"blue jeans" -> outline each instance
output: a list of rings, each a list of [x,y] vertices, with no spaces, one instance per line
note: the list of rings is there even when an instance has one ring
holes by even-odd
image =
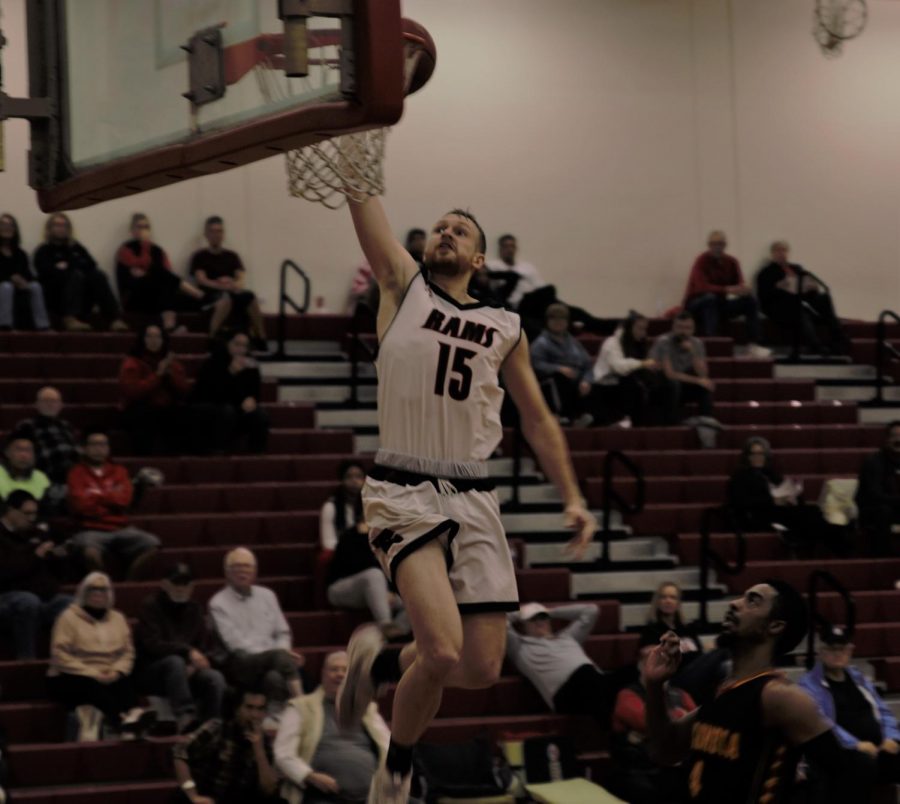
[[[144,668],[139,679],[139,687],[147,694],[163,696],[168,699],[177,716],[196,713],[202,721],[221,717],[222,703],[226,686],[225,678],[219,671],[211,668],[195,671],[189,677],[187,663],[181,656],[173,654],[156,660]]]
[[[760,330],[758,304],[755,298],[751,295],[745,295],[730,299],[723,295],[712,293],[707,293],[693,297],[687,303],[686,308],[697,320],[701,330],[701,334],[710,337],[716,336],[718,332],[719,322],[722,317],[728,320],[744,316],[749,343],[760,343]]]
[[[19,291],[28,295],[31,309],[33,328],[40,330],[48,329],[50,325],[45,303],[42,286],[37,281],[30,281],[26,289]],[[14,299],[17,289],[10,281],[0,282],[0,327],[7,327],[12,328],[14,324]]]
[[[0,594],[0,622],[12,629],[16,659],[35,659],[37,636],[41,629],[51,627],[58,615],[72,603],[72,596],[58,594],[45,602],[32,592],[24,591],[11,591]]]

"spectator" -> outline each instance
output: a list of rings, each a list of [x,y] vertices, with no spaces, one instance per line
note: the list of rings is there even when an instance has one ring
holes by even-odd
[[[244,288],[246,272],[242,262],[236,252],[224,248],[222,244],[225,236],[224,223],[220,216],[212,216],[205,221],[204,234],[209,247],[195,252],[190,261],[190,272],[205,295],[205,303],[214,307],[209,334],[216,335],[229,318],[234,315],[236,329],[246,329],[248,324],[253,340],[253,350],[266,351],[265,327],[258,301],[254,293]]]
[[[424,259],[424,251],[426,243],[426,232],[420,228],[412,228],[407,232],[405,244],[405,248],[417,263],[422,264]]]
[[[233,449],[241,437],[246,436],[248,452],[257,454],[266,452],[269,429],[269,418],[260,406],[261,376],[257,363],[249,354],[249,340],[246,334],[237,332],[230,335],[226,343],[215,341],[211,343],[209,356],[200,367],[192,393],[195,414],[200,414],[196,419],[209,421],[212,431],[210,443],[214,451],[221,453]]]
[[[131,220],[131,239],[122,244],[116,254],[116,274],[118,289],[125,311],[160,317],[164,329],[170,333],[176,329],[176,300],[179,292],[201,302],[204,297],[203,292],[174,273],[167,255],[163,249],[151,241],[151,228],[149,219],[144,213],[134,213]]]
[[[20,245],[20,235],[17,221],[11,214],[0,214],[0,331],[13,329],[15,325],[16,301],[17,297],[27,297],[31,313],[31,327],[39,331],[49,330],[50,326],[44,299],[43,289],[30,269],[28,257]]]
[[[4,452],[4,460],[0,465],[0,500],[5,500],[14,490],[23,490],[29,492],[40,504],[51,484],[47,475],[35,467],[35,445],[31,438],[25,433],[14,431],[8,437]]]
[[[320,516],[320,545],[324,551],[334,551],[326,575],[328,602],[334,607],[354,609],[367,608],[387,639],[407,634],[409,630],[402,607],[389,590],[387,579],[370,548],[368,537],[369,529],[363,518],[362,491],[366,476],[365,468],[359,462],[351,460],[341,462],[338,472],[340,485],[333,496],[323,505]]]
[[[192,599],[194,588],[192,571],[187,564],[178,563],[163,580],[159,590],[145,600],[139,614],[136,634],[138,647],[139,670],[137,674],[140,689],[144,694],[164,696],[168,699],[176,716],[177,732],[183,735],[204,722],[221,716],[222,702],[226,684],[223,675],[211,666],[209,655],[212,644],[212,636],[201,604]]]
[[[871,801],[867,788],[876,784],[900,784],[900,729],[891,709],[878,693],[871,681],[857,668],[852,665],[854,646],[845,631],[839,627],[830,627],[821,634],[817,663],[799,682],[815,701],[824,717],[834,723],[834,733],[844,750],[860,752],[856,764],[860,786],[859,801]]]
[[[38,637],[50,628],[58,616],[71,603],[72,597],[59,593],[59,578],[61,558],[53,540],[37,529],[38,503],[28,491],[16,490],[8,496],[4,513],[0,519],[0,621],[12,629],[15,659],[28,660],[36,658]]]
[[[665,387],[664,419],[666,424],[675,425],[683,416],[683,403],[696,402],[701,416],[711,418],[713,410],[712,394],[715,387],[709,376],[705,347],[702,341],[694,335],[695,321],[689,312],[681,312],[674,319],[671,332],[658,338],[651,351],[650,357],[660,365],[668,382]]]
[[[738,260],[725,252],[727,241],[724,232],[716,230],[710,233],[708,240],[708,249],[697,257],[692,268],[684,299],[684,308],[702,323],[702,333],[708,337],[717,336],[720,318],[731,319],[744,316],[749,343],[748,356],[763,358],[771,356],[771,351],[760,346],[760,327],[757,303],[745,281]]]
[[[390,734],[375,702],[370,703],[362,720],[345,732],[338,727],[335,714],[335,697],[348,669],[347,653],[335,652],[325,658],[320,687],[310,694],[292,700],[283,715],[274,744],[276,766],[284,778],[283,795],[290,804],[325,804],[329,802],[366,802],[371,781],[379,764],[386,757]]]
[[[891,527],[900,523],[900,419],[889,423],[886,428],[886,442],[882,448],[865,459],[861,468],[856,496],[860,523],[868,535],[872,553],[877,556],[887,556],[897,554]]]
[[[761,270],[757,278],[757,290],[760,306],[765,316],[792,333],[799,323],[802,340],[813,350],[825,355],[844,352],[847,347],[847,341],[835,312],[830,294],[798,264],[788,261],[789,247],[787,241],[775,241],[770,248],[771,261]],[[817,333],[817,322],[825,327],[829,335],[829,345],[822,344]]]
[[[103,718],[112,732],[133,733],[142,731],[155,721],[155,713],[139,708],[132,675],[134,652],[131,632],[127,621],[122,613],[114,609],[114,594],[109,577],[99,572],[92,572],[83,579],[77,590],[75,602],[58,617],[52,633],[50,667],[48,673],[48,688],[53,699],[76,712],[79,722],[79,741],[98,740]]]
[[[658,642],[654,634],[644,632],[639,640],[637,665],[638,678],[618,692],[612,717],[612,733],[610,741],[611,756],[616,770],[610,788],[614,794],[633,804],[653,804],[675,802],[685,800],[685,773],[681,767],[661,767],[651,759],[647,744],[646,705],[646,688],[644,683],[643,672],[647,657]],[[690,696],[673,684],[666,684],[666,702],[670,718],[680,718],[697,708]]]
[[[128,328],[121,318],[121,311],[108,280],[86,248],[75,239],[71,222],[67,215],[58,211],[48,217],[45,224],[45,241],[35,252],[33,262],[43,289],[48,308],[52,314],[62,317],[63,328],[69,331],[86,331],[92,328],[84,319],[88,317],[96,306],[113,331],[124,331]]]
[[[617,386],[619,398],[620,417],[627,417],[628,423],[643,427],[653,419],[651,408],[661,408],[661,398],[665,390],[666,379],[660,371],[658,362],[649,356],[648,318],[632,311],[612,335],[604,341],[593,368],[593,381],[600,386]]]
[[[225,720],[216,719],[207,722],[184,742],[175,745],[173,751],[176,779],[186,799],[196,804],[278,804],[284,800],[277,796],[278,776],[273,767],[271,746],[262,726],[267,706],[266,694],[252,689],[246,689],[236,693]]]
[[[642,638],[646,639],[645,645],[656,645],[664,634],[671,631],[677,634],[681,640],[680,647],[682,658],[681,671],[704,652],[699,632],[694,625],[685,623],[681,611],[682,593],[679,585],[671,581],[665,581],[658,586],[653,596],[648,614],[647,623],[642,632]]]
[[[570,316],[569,310],[564,304],[554,303],[546,309],[546,329],[532,344],[531,357],[534,370],[552,410],[564,421],[572,421],[578,427],[588,426],[595,421],[591,411],[593,370],[590,357],[585,349],[568,331]]]
[[[534,340],[539,334],[543,326],[547,309],[551,304],[559,302],[555,286],[546,283],[532,264],[519,261],[517,257],[518,248],[516,238],[510,234],[502,235],[498,242],[500,259],[488,260],[486,264],[493,295],[503,300],[503,305],[519,311],[522,321],[523,329],[530,340]],[[581,308],[568,304],[571,319],[575,328],[597,333],[604,331],[605,323]]]
[[[122,362],[119,373],[119,383],[124,403],[123,424],[130,435],[134,452],[139,455],[147,455],[156,452],[171,452],[176,450],[183,440],[186,430],[186,409],[184,403],[188,396],[189,386],[185,366],[171,353],[168,334],[158,326],[152,324],[144,327],[138,336],[135,345]]]
[[[798,546],[809,553],[824,537],[825,523],[820,510],[816,505],[804,503],[801,498],[802,488],[796,481],[784,478],[774,465],[769,441],[760,437],[752,437],[745,442],[739,465],[731,477],[728,486],[728,503],[737,518],[737,523],[742,529],[752,531],[769,531],[776,527],[786,531],[785,536],[791,546]]]
[[[139,578],[143,570],[158,550],[160,542],[156,536],[130,525],[127,513],[133,498],[133,487],[126,468],[111,461],[109,439],[105,432],[98,430],[87,430],[84,439],[84,457],[82,462],[73,467],[68,476],[69,509],[79,531],[72,541],[73,545],[84,552],[85,559],[92,569],[103,569],[107,557],[111,554],[125,562],[129,579]]]
[[[14,429],[32,440],[36,455],[36,466],[48,476],[52,485],[47,493],[54,511],[64,503],[67,490],[66,485],[68,472],[79,459],[79,452],[75,432],[72,426],[60,416],[63,408],[63,401],[60,392],[52,386],[45,386],[37,392],[35,403],[36,416],[20,421]]]
[[[594,717],[602,728],[607,728],[614,695],[611,677],[598,669],[586,654],[582,646],[592,630],[598,615],[597,607],[594,603],[568,605],[549,610],[539,603],[524,604],[518,614],[511,615],[508,627],[507,655],[517,668],[534,686],[551,709],[562,714],[588,714]],[[572,622],[564,629],[554,635],[551,617]]]
[[[302,654],[292,649],[292,634],[276,596],[270,589],[256,585],[257,563],[255,555],[247,548],[237,548],[226,555],[224,564],[227,586],[214,595],[209,604],[209,610],[224,654],[219,657],[227,678],[234,684],[244,688],[262,686],[269,702],[271,716],[277,717],[288,699],[302,694],[302,686],[298,670],[305,663]]]

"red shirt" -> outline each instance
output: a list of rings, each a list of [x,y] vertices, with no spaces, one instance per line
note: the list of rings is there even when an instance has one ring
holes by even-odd
[[[611,722],[612,731],[620,733],[633,731],[642,734],[646,734],[646,704],[644,698],[631,688],[624,688],[618,693]],[[670,717],[676,720],[697,708],[690,695],[682,690],[678,690],[681,705],[669,708]]]
[[[67,480],[69,509],[77,520],[80,529],[91,530],[112,531],[121,529],[127,526],[128,522],[125,511],[132,501],[133,487],[127,471],[123,466],[109,462],[96,469],[85,463],[79,463],[70,470]]]
[[[189,384],[184,366],[178,361],[173,359],[167,372],[162,377],[157,373],[158,359],[152,362],[133,356],[129,356],[124,359],[119,371],[119,383],[123,398],[126,407],[138,402],[147,403],[155,407],[167,407],[175,404],[188,393]]]
[[[728,288],[737,285],[743,285],[744,281],[740,265],[737,259],[727,254],[718,259],[707,251],[697,257],[692,268],[684,298],[685,303],[696,296],[708,293],[723,295],[727,293]]]

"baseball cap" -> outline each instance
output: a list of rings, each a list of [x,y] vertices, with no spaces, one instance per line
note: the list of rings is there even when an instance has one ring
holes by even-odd
[[[170,572],[166,575],[166,579],[172,583],[178,585],[186,585],[192,582],[194,578],[191,568],[187,563],[179,562],[173,566]]]
[[[520,621],[528,621],[540,615],[550,616],[549,610],[541,604],[536,602],[525,603],[520,609],[519,615]]]
[[[844,627],[837,626],[833,626],[828,628],[823,629],[820,635],[821,642],[826,645],[831,646],[843,646],[850,643],[850,636]]]

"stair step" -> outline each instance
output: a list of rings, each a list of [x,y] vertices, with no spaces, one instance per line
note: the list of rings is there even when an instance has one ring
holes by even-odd
[[[670,569],[615,572],[581,572],[573,573],[571,579],[572,592],[574,596],[596,593],[607,594],[619,592],[653,592],[664,581],[673,581],[683,588],[699,588],[700,572],[697,567],[678,567]]]
[[[667,560],[677,563],[677,558],[669,553],[667,541],[658,537],[634,538],[610,542],[610,557],[613,562]],[[568,561],[564,544],[557,542],[528,542],[526,550],[526,566],[538,566],[546,564],[559,564]],[[583,559],[584,563],[596,561],[600,556],[602,544],[595,542],[589,546]]]
[[[776,364],[774,368],[774,375],[776,379],[801,379],[824,380],[873,379],[876,375],[876,369],[873,365],[843,363],[833,364],[811,362],[807,364]]]

